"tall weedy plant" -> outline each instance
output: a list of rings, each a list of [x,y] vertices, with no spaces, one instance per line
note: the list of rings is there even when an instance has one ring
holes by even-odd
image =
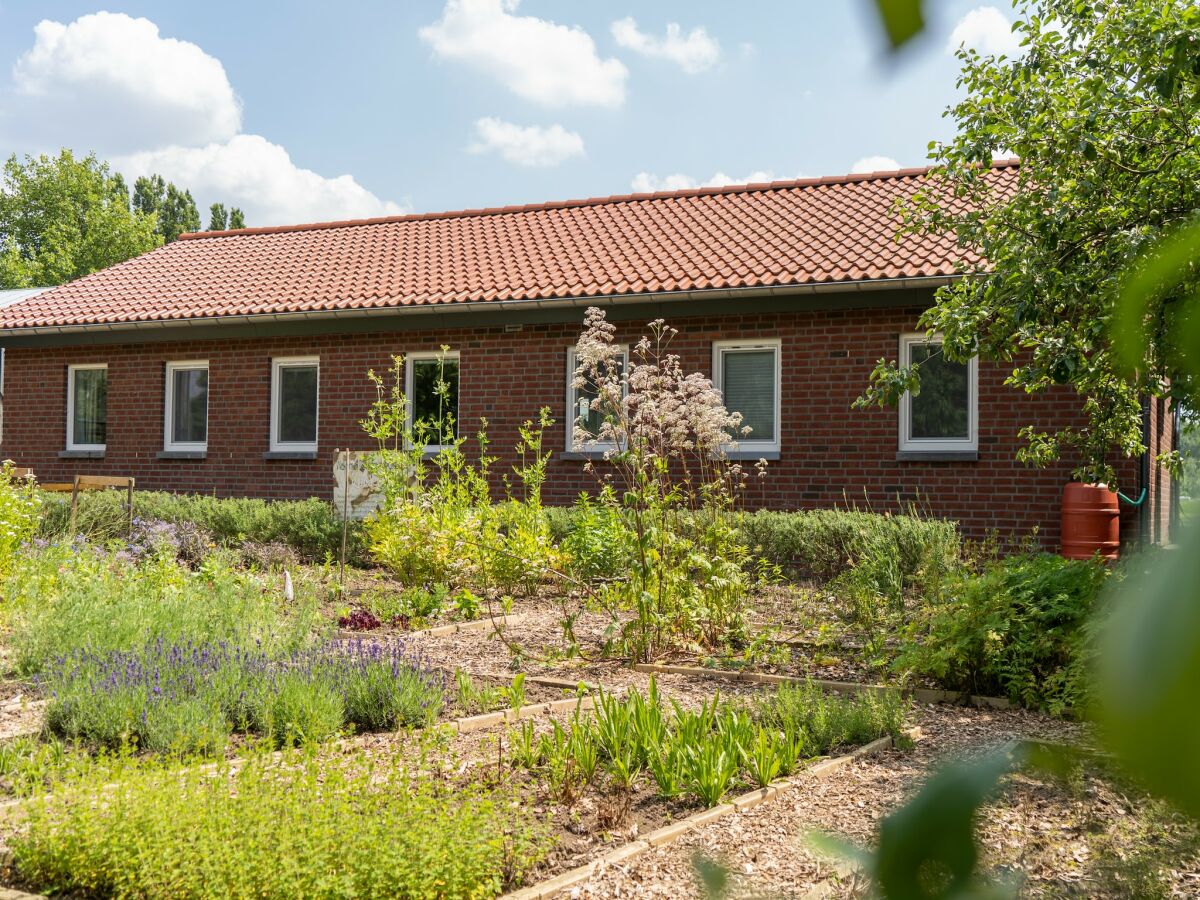
[[[575,391],[588,399],[573,429],[575,449],[603,451],[604,467],[592,467],[602,484],[617,488],[600,492],[600,501],[621,513],[632,534],[632,560],[628,578],[607,585],[599,592],[612,613],[622,651],[645,661],[680,643],[713,646],[744,636],[751,575],[751,553],[738,536],[734,514],[748,475],[727,453],[742,432],[740,414],[727,411],[720,393],[702,374],[685,372],[680,357],[669,350],[677,331],[660,319],[650,323],[627,365],[615,340],[615,329],[599,308],[589,308],[576,349]],[[618,625],[620,611],[630,609],[637,613],[631,622]],[[765,460],[755,468],[765,477]]]

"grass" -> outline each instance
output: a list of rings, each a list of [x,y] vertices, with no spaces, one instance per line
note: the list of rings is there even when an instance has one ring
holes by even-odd
[[[20,675],[42,672],[51,663],[83,650],[97,653],[135,650],[158,642],[254,646],[271,653],[283,653],[304,645],[320,630],[316,597],[302,585],[294,602],[285,601],[280,581],[239,568],[227,554],[211,554],[195,571],[181,565],[165,552],[134,561],[84,544],[57,544],[31,549],[17,558],[5,583],[3,615],[12,632],[13,666]]]
[[[167,896],[182,898],[255,897],[391,898],[492,897],[517,884],[549,850],[550,835],[517,793],[476,782],[457,782],[416,774],[424,760],[409,770],[399,754],[378,761],[362,753],[332,758],[294,753],[277,765],[259,756],[238,767],[176,769],[147,760],[122,760],[104,788],[94,777],[57,784],[53,797],[30,801],[25,826],[9,840],[17,873],[26,884],[40,891],[120,898]]]

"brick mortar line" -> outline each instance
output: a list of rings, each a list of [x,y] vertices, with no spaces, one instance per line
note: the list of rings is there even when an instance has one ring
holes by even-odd
[[[965,700],[968,705],[998,709],[1012,709],[1012,703],[1005,698],[975,696],[961,692],[924,688],[909,688],[851,682],[832,681],[802,677],[685,666],[640,663],[633,666],[635,671],[653,674],[678,674],[710,677],[727,680],[761,684],[800,684],[811,683],[831,692],[851,694],[899,690],[902,694],[922,703],[961,703]]]
[[[677,822],[664,826],[580,866],[531,886],[505,894],[500,900],[546,900],[585,883],[604,868],[642,856],[652,849],[669,845],[703,826],[722,819],[736,812],[745,812],[776,799],[811,778],[824,778],[858,759],[874,755],[895,745],[893,737],[887,735],[839,757],[822,760],[807,767],[798,776],[774,781],[768,786],[750,791],[727,802],[693,814]],[[920,727],[908,729],[904,734],[911,740],[919,739],[921,732]]]

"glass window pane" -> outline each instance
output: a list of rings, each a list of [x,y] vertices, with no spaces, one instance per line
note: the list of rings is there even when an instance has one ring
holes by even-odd
[[[948,361],[941,353],[940,344],[916,344],[911,346],[910,364],[919,366],[920,390],[918,395],[911,397],[910,438],[915,439],[968,440],[970,436],[969,423],[969,364]]]
[[[749,434],[736,436],[737,440],[754,441],[773,441],[777,440],[775,394],[776,360],[774,349],[725,351],[722,357],[722,392],[727,410],[743,414],[742,426],[752,428]]]
[[[106,405],[107,370],[101,368],[75,370],[73,374],[73,402],[72,443],[76,445],[104,445],[106,441]]]
[[[595,383],[589,381],[581,388],[575,389],[574,394],[575,399],[574,408],[571,412],[576,419],[579,426],[593,438],[597,437],[609,411],[604,409],[592,409],[592,403],[597,397],[599,393]],[[623,378],[625,370],[625,359],[623,355],[618,358],[618,376]],[[574,379],[574,370],[570,375]]]
[[[317,413],[318,367],[314,365],[304,365],[288,366],[279,367],[279,398],[278,441],[282,443],[315,443],[317,439]]]
[[[206,443],[208,396],[208,370],[203,368],[172,370],[172,443]]]
[[[413,359],[413,406],[412,415],[415,431],[425,428],[425,436],[431,444],[454,439],[458,432],[458,412],[459,366],[458,360],[448,358],[443,360],[433,359]]]

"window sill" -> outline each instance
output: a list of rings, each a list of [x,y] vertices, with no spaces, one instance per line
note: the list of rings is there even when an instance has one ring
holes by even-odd
[[[776,450],[757,450],[737,449],[724,452],[724,458],[731,461],[757,461],[761,459],[769,461],[778,461],[781,457],[780,451]]]
[[[614,448],[600,448],[594,450],[572,451],[565,451],[559,454],[559,458],[568,461],[595,461],[605,459],[605,454],[609,452]]]
[[[156,458],[162,460],[204,460],[206,457],[206,451],[165,450],[157,452]]]
[[[316,460],[318,457],[317,451],[270,451],[263,454],[263,460]]]
[[[962,451],[900,451],[896,453],[896,460],[903,462],[978,462],[978,450],[964,450]]]
[[[58,452],[58,458],[65,459],[101,459],[105,458],[105,450],[64,450]]]

